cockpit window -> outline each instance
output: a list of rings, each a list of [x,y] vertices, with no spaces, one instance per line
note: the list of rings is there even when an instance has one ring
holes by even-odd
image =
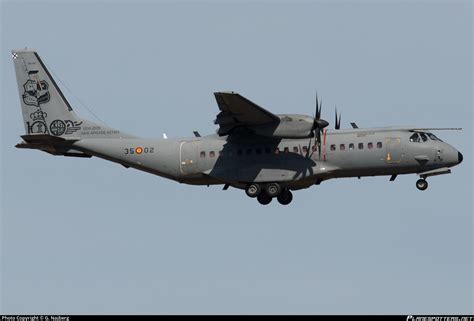
[[[410,142],[424,142],[428,141],[428,137],[431,140],[437,141],[441,141],[439,138],[434,135],[435,134],[424,132],[426,133],[421,132],[417,132],[410,136]]]
[[[420,142],[420,138],[418,134],[419,133],[415,133],[411,136],[410,137],[410,142]]]
[[[441,141],[441,142],[443,141],[434,135],[435,134],[430,133],[426,133],[426,136],[427,134],[429,138],[435,141]]]

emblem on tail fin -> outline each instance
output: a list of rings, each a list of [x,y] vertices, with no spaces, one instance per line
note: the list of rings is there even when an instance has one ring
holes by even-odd
[[[82,121],[78,122],[79,121],[63,120],[65,121],[57,119],[50,124],[50,128],[49,128],[52,135],[56,136],[60,136],[64,134],[71,134],[81,129]]]
[[[48,89],[49,87],[48,83],[44,80],[38,81],[30,79],[23,85],[24,89],[24,92],[22,96],[23,100],[26,105],[38,107],[42,104],[49,102],[50,98],[50,94]]]
[[[27,123],[28,130],[28,134],[47,134],[48,132],[47,126],[45,120],[47,116],[47,113],[42,111],[39,107],[38,110],[30,114],[30,117],[33,121],[31,126],[29,120]]]

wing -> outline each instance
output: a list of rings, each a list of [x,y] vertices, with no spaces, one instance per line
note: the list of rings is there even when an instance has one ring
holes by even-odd
[[[280,118],[237,93],[231,92],[218,92],[214,93],[220,112],[217,116],[214,122],[215,124],[219,125],[218,134],[222,136],[230,133],[230,131],[236,127],[243,126],[251,126],[269,124],[273,124],[277,125],[280,121]]]

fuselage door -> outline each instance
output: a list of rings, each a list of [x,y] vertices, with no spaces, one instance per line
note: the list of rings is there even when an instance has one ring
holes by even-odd
[[[400,163],[402,160],[403,152],[402,150],[401,139],[397,137],[390,137],[392,138],[387,138],[385,139],[386,151],[385,159],[387,163]]]
[[[183,141],[180,145],[180,169],[182,174],[194,174],[198,172],[198,163],[197,146],[197,142],[189,141]]]

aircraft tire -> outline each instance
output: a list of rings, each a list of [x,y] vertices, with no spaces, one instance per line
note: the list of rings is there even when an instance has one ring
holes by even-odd
[[[260,204],[264,205],[268,205],[272,200],[271,196],[270,198],[266,193],[261,193],[261,194],[257,196],[257,199]]]
[[[283,205],[287,205],[290,204],[293,198],[292,192],[288,190],[283,192],[279,195],[277,197],[278,202]]]
[[[254,198],[261,194],[261,188],[259,184],[252,184],[248,185],[245,191],[248,197]]]
[[[426,190],[428,187],[428,182],[424,179],[419,179],[418,181],[417,179],[416,186],[417,188],[422,191]]]
[[[269,183],[268,185],[267,183],[265,190],[267,195],[272,198],[275,197],[277,197],[281,192],[281,188],[279,184],[277,183]]]

